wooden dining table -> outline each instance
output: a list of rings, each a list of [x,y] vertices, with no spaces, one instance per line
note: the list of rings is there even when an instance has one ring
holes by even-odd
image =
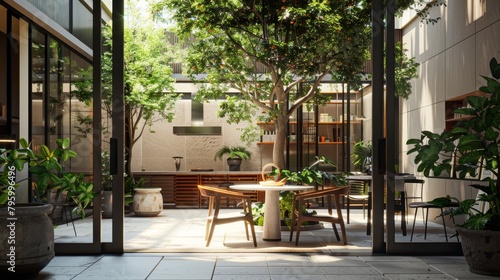
[[[298,192],[313,189],[315,186],[292,185],[274,186],[255,184],[239,184],[228,186],[232,189],[237,190],[242,190],[265,191],[264,215],[263,234],[263,241],[281,241],[281,224],[279,202],[279,195],[280,191],[289,191]]]

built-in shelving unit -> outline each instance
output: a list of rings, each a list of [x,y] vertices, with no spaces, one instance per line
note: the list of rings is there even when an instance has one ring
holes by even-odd
[[[453,129],[458,122],[470,119],[470,116],[463,116],[459,114],[454,113],[455,110],[464,107],[468,106],[466,99],[469,96],[481,96],[485,94],[485,93],[478,90],[472,92],[453,98],[449,99],[445,101],[445,115],[446,131]]]
[[[316,156],[324,156],[334,161],[337,165],[337,171],[347,171],[346,165],[350,164],[349,156],[345,155],[350,151],[355,142],[362,139],[362,127],[363,121],[356,119],[362,116],[362,110],[361,93],[355,92],[349,94],[331,92],[327,94],[332,98],[325,106],[316,106],[311,110],[307,110],[305,106],[296,112],[294,116],[290,119],[288,127],[288,156],[292,166],[297,162],[298,170],[316,161]],[[274,122],[256,122],[261,129],[261,141],[257,144],[261,147],[261,151],[269,152],[273,144]],[[342,98],[349,98],[349,100],[342,100]]]

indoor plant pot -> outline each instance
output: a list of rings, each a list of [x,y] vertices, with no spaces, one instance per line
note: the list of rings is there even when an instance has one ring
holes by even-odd
[[[465,215],[466,219],[464,223],[457,226],[459,234],[462,238],[462,247],[471,271],[475,273],[491,275],[500,275],[498,267],[500,263],[500,241],[493,241],[492,237],[500,235],[500,179],[498,181],[500,170],[500,65],[494,57],[490,62],[490,68],[493,78],[485,77],[487,85],[480,88],[482,95],[467,96],[468,106],[459,108],[453,112],[465,116],[451,131],[444,131],[439,134],[427,131],[423,131],[420,139],[408,139],[407,144],[415,146],[409,150],[407,154],[416,153],[415,162],[418,166],[418,171],[423,172],[425,176],[439,176],[443,173],[448,173],[452,178],[465,179],[469,176],[473,178],[478,177],[478,170],[482,171],[483,177],[482,181],[489,185],[475,184],[469,185],[481,191],[475,199],[468,199],[461,201],[455,198],[447,197],[437,198],[430,202],[440,206],[445,206],[452,200],[459,201],[459,207],[451,209],[443,214],[452,216]],[[490,267],[484,263],[488,260],[495,260]],[[485,205],[488,207],[481,207],[480,203]],[[487,270],[492,267],[492,271]]]
[[[474,273],[493,276],[500,276],[500,231],[466,229],[462,227],[455,227],[461,238],[461,242],[462,250],[468,264],[470,271]]]
[[[134,212],[136,216],[145,217],[152,217],[156,216],[162,212],[163,208],[163,198],[161,192],[161,188],[136,188],[133,198],[132,207],[132,212]]]
[[[7,219],[12,217],[9,212],[7,207],[0,207],[0,237],[1,241],[0,246],[0,278],[5,279],[25,279],[35,277],[54,257],[54,230],[52,221],[48,216],[52,211],[52,205],[48,204],[19,204],[15,206],[15,221],[10,221]]]
[[[78,175],[68,172],[64,172],[61,163],[66,160],[76,156],[75,152],[69,149],[69,139],[60,139],[56,141],[58,147],[51,151],[46,145],[41,145],[36,155],[30,148],[28,142],[24,139],[19,139],[20,148],[0,151],[0,169],[4,170],[0,173],[0,205],[4,205],[0,209],[1,226],[0,233],[0,254],[2,279],[25,278],[36,276],[40,270],[48,264],[54,255],[54,234],[53,221],[49,216],[53,210],[53,206],[46,203],[48,190],[56,190],[60,192],[67,192],[75,204],[79,213],[84,216],[84,209],[93,199],[92,184],[83,182],[83,174]],[[34,184],[33,193],[33,199],[38,203],[26,204],[16,203],[16,196],[15,189],[18,185],[16,178],[16,172],[24,169],[29,162],[30,175]],[[9,221],[8,216],[15,219]]]
[[[223,146],[222,148],[217,151],[213,160],[222,159],[224,155],[228,154],[227,163],[229,167],[229,171],[240,171],[241,169],[241,164],[242,160],[246,160],[251,158],[251,152],[246,149],[245,147],[241,146],[235,146],[231,147],[227,146]]]

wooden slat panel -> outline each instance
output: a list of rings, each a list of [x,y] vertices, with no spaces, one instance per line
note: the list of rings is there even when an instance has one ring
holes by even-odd
[[[260,180],[260,175],[249,175],[241,174],[235,175],[229,174],[228,177],[229,177],[229,181],[235,184],[257,184]],[[240,191],[243,192],[243,193],[252,197],[252,201],[264,201],[264,197],[263,192],[247,191]]]
[[[175,204],[176,208],[200,208],[200,197],[198,187],[199,179],[199,175],[176,175],[175,182]]]
[[[168,175],[160,174],[158,175],[135,175],[135,178],[139,179],[142,178],[144,179],[144,187],[151,188],[161,188],[162,195],[164,204],[174,204],[175,202],[174,192],[175,186],[175,175]]]

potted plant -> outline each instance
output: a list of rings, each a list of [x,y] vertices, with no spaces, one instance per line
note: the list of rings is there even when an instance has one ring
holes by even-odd
[[[364,173],[371,174],[372,151],[372,144],[373,143],[369,142],[366,143],[362,141],[357,141],[353,146],[352,152],[351,155],[353,165],[358,168]]]
[[[227,162],[229,166],[229,171],[240,171],[241,167],[241,163],[243,159],[244,160],[250,159],[251,155],[251,152],[244,147],[242,146],[234,146],[230,147],[226,145],[219,149],[216,153],[214,159],[214,160],[221,159],[221,161],[224,155],[228,155]]]
[[[344,174],[335,174],[317,169],[322,164],[326,164],[330,166],[336,166],[336,164],[331,160],[322,156],[317,158],[317,161],[311,165],[302,169],[301,171],[297,172],[284,169],[280,171],[280,178],[285,178],[287,183],[291,183],[299,185],[312,185],[316,184],[323,185],[329,184],[339,186],[347,185],[348,183]],[[282,225],[288,225],[291,218],[290,214],[292,210],[292,206],[293,192],[283,191],[280,194],[280,216],[282,220]],[[258,202],[253,204],[252,212],[254,217],[254,221],[256,225],[263,225],[264,207],[264,203]],[[305,208],[303,211],[307,211]]]
[[[52,221],[49,217],[53,210],[52,205],[41,203],[17,203],[15,193],[19,182],[16,179],[16,172],[22,170],[29,164],[29,169],[35,190],[40,200],[46,197],[40,193],[55,189],[67,192],[76,205],[75,211],[84,217],[84,209],[93,199],[92,185],[83,181],[83,175],[64,172],[61,163],[68,159],[77,156],[75,152],[69,149],[69,139],[57,140],[58,147],[52,151],[46,145],[41,145],[39,153],[34,153],[25,139],[20,139],[19,143],[21,148],[2,151],[0,157],[0,168],[2,172],[0,176],[0,234],[1,238],[0,249],[0,275],[6,279],[35,277],[54,257],[54,229]]]
[[[478,195],[476,199],[467,199],[460,202],[460,207],[447,213],[454,215],[467,215],[465,222],[455,227],[462,240],[461,243],[464,254],[472,272],[482,274],[500,276],[500,214],[500,182],[498,178],[500,169],[500,65],[494,57],[490,62],[490,69],[493,77],[484,77],[488,84],[480,88],[484,95],[467,97],[468,106],[454,111],[456,113],[468,116],[467,120],[460,122],[450,131],[445,131],[439,134],[428,131],[423,131],[420,139],[409,139],[406,144],[414,146],[408,152],[408,154],[416,153],[415,162],[418,166],[418,171],[423,172],[425,176],[440,176],[445,173],[452,177],[461,179],[478,176],[478,170],[482,170],[485,185],[472,183],[471,187],[481,190],[483,193]],[[437,199],[433,202],[444,205],[453,198],[446,197]],[[478,207],[479,203],[485,204],[489,207]]]
[[[110,156],[108,151],[102,151],[101,155],[102,161],[102,173],[101,177],[102,197],[102,218],[112,218],[112,185],[113,175],[110,174]]]

